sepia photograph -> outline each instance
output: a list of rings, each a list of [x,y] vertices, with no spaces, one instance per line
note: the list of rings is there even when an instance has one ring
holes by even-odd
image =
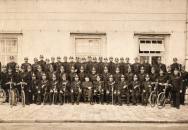
[[[0,0],[0,130],[152,130],[188,130],[188,18],[188,0]]]

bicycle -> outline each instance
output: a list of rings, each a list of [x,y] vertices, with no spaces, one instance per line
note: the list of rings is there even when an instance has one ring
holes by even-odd
[[[27,83],[23,81],[23,78],[22,81],[17,84],[18,85],[22,86],[21,87],[21,102],[23,107],[25,107],[25,95],[24,86],[28,84]]]
[[[154,87],[153,91],[151,91],[148,101],[151,107],[155,107],[157,101],[158,93],[157,89],[158,83],[159,82],[153,82],[150,84],[155,86]]]
[[[15,105],[17,105],[17,100],[18,102],[17,97],[18,99],[17,91],[12,87],[16,85],[15,81],[14,83],[12,79],[12,77],[10,81],[6,83],[7,86],[8,84],[10,88],[9,89],[9,103],[11,107],[11,108]]]
[[[171,102],[171,94],[169,93],[167,93],[167,89],[173,85],[166,83],[163,84],[159,84],[162,86],[166,86],[165,87],[162,92],[159,93],[157,100],[157,105],[160,110],[162,108],[166,106],[164,105],[169,102]]]
[[[1,84],[0,86],[0,104],[4,103],[6,100],[6,94],[5,90],[1,87]]]

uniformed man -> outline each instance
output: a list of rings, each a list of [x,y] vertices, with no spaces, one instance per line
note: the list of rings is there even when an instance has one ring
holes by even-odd
[[[127,72],[128,74],[128,69],[132,66],[129,62],[129,57],[126,57],[125,62],[126,60],[124,70],[124,74],[125,76]]]
[[[140,100],[140,85],[141,85],[138,78],[138,75],[134,74],[132,83],[131,84],[131,88],[130,92],[132,93],[132,101],[133,105],[137,105],[138,102],[139,104]]]
[[[82,84],[83,95],[84,101],[85,102],[89,102],[92,106],[93,104],[93,85],[91,81],[90,80],[88,75],[86,75],[85,80]]]
[[[163,69],[160,69],[159,71],[159,75],[157,79],[158,83],[158,88],[157,86],[158,91],[157,89],[158,93],[162,92],[165,87],[165,86],[168,82],[168,76],[164,73]]]
[[[161,71],[159,70],[162,69],[165,74],[166,72],[166,65],[161,62],[161,58],[160,57],[157,59],[157,63],[153,65],[156,69],[157,72]]]
[[[50,63],[52,66],[54,70],[56,70],[55,57],[51,57],[51,63]]]
[[[32,88],[33,92],[32,91],[33,96],[32,100],[33,98],[33,103],[38,103],[36,102],[39,95],[40,95],[39,92],[40,91],[38,79],[37,81],[35,73],[32,73],[32,79],[30,83],[30,87]]]
[[[118,101],[121,106],[122,104],[122,100],[121,102],[122,98],[123,94],[126,98],[126,102],[128,106],[130,102],[130,85],[128,81],[129,80],[125,80],[125,76],[123,75],[121,75],[121,79],[119,83],[118,82],[119,91],[120,89],[120,94],[118,98]]]
[[[108,82],[110,74],[108,71],[108,67],[106,66],[105,65],[102,76],[102,80],[104,83],[104,88],[105,102],[107,100],[106,98],[106,94],[107,95],[110,93],[106,93],[108,88]]]
[[[150,74],[151,72],[151,65],[149,64],[149,60],[147,59],[145,59],[142,65],[144,68],[146,74]]]
[[[86,73],[89,74],[91,73],[93,64],[92,61],[92,57],[90,56],[88,56],[88,60],[86,64]]]
[[[141,63],[140,65],[139,60],[137,56],[134,60],[136,61],[132,64],[132,69],[134,70],[132,70],[134,74],[139,74],[140,73]]]
[[[185,99],[186,87],[187,89],[188,83],[188,73],[186,70],[185,72],[185,67],[186,66],[182,67],[181,72],[181,77],[182,81],[181,84],[182,92],[180,94],[180,101],[181,105],[184,105]]]
[[[179,68],[175,68],[172,76],[171,77],[171,82],[170,82],[172,85],[172,95],[173,107],[176,107],[178,110],[180,107],[180,93],[182,93],[181,82],[181,77],[179,72]]]
[[[37,73],[37,69],[39,65],[38,63],[38,59],[36,58],[34,58],[34,63],[32,65],[32,69],[35,74]]]
[[[57,105],[58,101],[58,95],[59,87],[59,83],[57,79],[55,72],[52,76],[52,80],[50,82],[50,87],[49,100],[50,104],[54,104]]]
[[[98,62],[97,61],[97,57],[93,57],[92,66],[92,68],[95,68],[97,72],[97,66]]]
[[[46,73],[50,71],[51,64],[50,63],[50,59],[48,58],[47,57],[45,61],[46,63],[44,69],[44,70]],[[53,67],[53,66],[52,65],[52,67]]]
[[[116,68],[115,69],[115,74],[113,75],[114,79],[114,80],[117,84],[120,80],[121,75],[120,72],[120,68],[118,67]]]
[[[125,64],[123,56],[122,58],[121,56],[119,66],[120,70],[120,74],[123,74],[124,76],[125,72]]]
[[[57,80],[61,81],[59,80],[61,80],[63,75],[67,76],[65,77],[68,78],[68,75],[65,71],[65,70],[64,66],[60,66],[60,67],[59,71],[56,72],[57,78]]]
[[[102,74],[103,72],[103,57],[99,57],[99,59],[98,57],[99,61],[97,65],[97,72],[98,74]]]
[[[113,78],[113,75],[111,75],[110,74],[109,79],[107,82],[106,95],[106,101],[108,105],[110,102],[112,102],[113,105],[114,103],[114,90],[115,82]],[[111,96],[111,100],[110,99]]]
[[[50,98],[49,94],[50,96],[50,84],[48,79],[47,81],[47,77],[45,73],[42,73],[42,81],[41,79],[40,85],[41,91],[40,89],[41,92],[38,99],[37,100],[37,104],[41,104],[43,100],[44,106],[48,101],[49,103]]]
[[[25,57],[24,59],[24,63],[21,64],[21,68],[24,68],[25,73],[27,71],[27,67],[32,65],[28,62],[28,57]]]
[[[74,58],[71,56],[70,55],[69,60],[68,67],[69,65],[68,70],[69,74],[70,73],[73,66],[75,70],[75,65]],[[76,73],[76,70],[75,71]]]
[[[56,70],[54,71],[59,71],[59,70],[63,63],[61,61],[61,57],[59,55],[57,58],[57,62],[55,64],[56,68],[55,66]]]
[[[146,74],[145,79],[145,81],[141,84],[143,85],[142,94],[142,105],[147,105],[149,96],[152,90],[152,82],[151,82],[149,74]]]
[[[180,72],[182,68],[182,66],[179,62],[178,64],[178,59],[177,58],[173,58],[173,64],[170,65],[172,73],[173,71],[174,73],[175,68],[179,70]]]
[[[103,104],[104,102],[104,91],[105,91],[104,87],[104,83],[101,79],[100,75],[97,75],[96,81],[93,82],[94,91],[93,96],[95,102]]]
[[[7,81],[8,83],[7,78],[7,71],[6,66],[2,65],[2,70],[1,68],[2,71],[0,73],[0,84],[3,90],[4,89],[6,93],[6,100],[4,101],[8,102],[8,88],[6,86]]]
[[[59,100],[61,105],[63,105],[65,102],[70,100],[69,93],[70,95],[70,83],[67,79],[67,76],[65,75],[61,75],[61,80],[58,81],[60,81],[59,86]]]
[[[119,67],[118,68],[120,67],[119,61],[119,58],[117,56],[115,59],[115,68]],[[115,72],[115,71],[114,70],[114,72]]]
[[[108,65],[109,73],[113,75],[115,72],[115,63],[113,61],[113,57],[111,57],[110,56]]]
[[[81,64],[80,68],[80,72],[78,74],[79,78],[81,82],[84,82],[85,80],[86,72],[85,74],[85,69]]]
[[[17,63],[16,64],[14,56],[10,56],[9,59],[10,57],[10,61],[11,62],[7,63],[6,67],[7,65],[7,69],[11,68],[11,69],[14,74],[15,70]]]
[[[80,59],[80,57],[76,57],[75,68],[76,72],[79,73],[81,64]]]
[[[72,66],[69,74],[68,73],[68,78],[69,82],[73,82],[75,78],[75,76],[78,74],[75,72],[75,68],[76,67]]]
[[[41,67],[43,72],[44,70],[45,72],[45,68],[46,62],[44,60],[44,56],[42,55],[41,54],[39,58],[40,60],[39,59],[38,63]]]
[[[67,60],[67,56],[64,56],[62,64],[64,67],[66,73],[70,72],[69,71],[69,67],[68,69],[69,66]]]
[[[89,74],[90,81],[93,83],[95,81],[96,81],[97,76],[97,72],[95,67],[93,67],[91,73],[92,74]]]
[[[131,83],[133,79],[133,75],[135,74],[133,74],[131,66],[129,66],[126,74],[125,73],[125,77],[128,82],[128,84],[132,84]]]
[[[37,67],[36,76],[37,80],[40,80],[38,81],[42,80],[42,72],[43,74],[42,68],[39,64]]]
[[[74,79],[75,77],[74,81],[72,81],[70,86],[71,90],[70,88],[71,92],[70,90],[71,94],[71,101],[74,106],[75,101],[77,105],[79,105],[81,93],[82,93],[81,84],[80,80],[79,79],[78,75],[75,75]]]

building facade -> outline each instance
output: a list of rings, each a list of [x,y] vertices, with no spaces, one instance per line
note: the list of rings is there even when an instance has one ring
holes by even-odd
[[[38,57],[42,53],[45,57],[58,56],[88,56],[86,55],[99,56],[130,57],[132,63],[135,57],[139,56],[141,60],[145,59],[149,59],[150,62],[155,62],[156,57],[161,57],[163,62],[168,65],[171,64],[174,57],[178,58],[180,63],[184,64],[188,69],[188,62],[185,60],[188,59],[187,24],[187,11],[187,0],[0,0],[0,59],[3,65],[9,61],[9,56],[15,56],[18,63],[23,62],[23,58],[27,56],[31,63],[34,57]]]

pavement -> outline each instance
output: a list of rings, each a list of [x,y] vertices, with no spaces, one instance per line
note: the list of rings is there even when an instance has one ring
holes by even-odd
[[[11,108],[8,104],[0,104],[0,124],[5,123],[175,123],[188,124],[188,105],[181,106],[180,109],[173,108],[167,105],[162,109],[158,109],[157,107],[143,106],[139,105],[135,106],[131,106],[122,105],[124,106],[107,105],[103,105],[97,104],[93,105],[87,104],[73,105],[69,104],[61,105],[38,105],[32,104],[28,106],[23,107],[19,104]]]

